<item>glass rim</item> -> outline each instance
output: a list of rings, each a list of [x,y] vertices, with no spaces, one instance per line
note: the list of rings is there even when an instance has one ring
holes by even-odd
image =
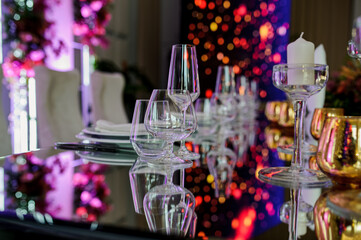
[[[184,44],[178,43],[180,44],[174,44],[173,43],[172,48],[180,48],[184,47],[191,48],[195,48],[195,45],[191,44]]]
[[[292,64],[278,64],[273,66],[273,69],[280,70],[297,69],[316,69],[314,70],[321,69],[328,69],[329,66],[326,64],[322,64],[304,63],[296,63]]]
[[[142,102],[149,101],[151,99],[136,99],[136,102]]]
[[[190,94],[189,90],[185,89],[153,89],[152,92],[168,92],[166,93],[171,92],[182,92]]]

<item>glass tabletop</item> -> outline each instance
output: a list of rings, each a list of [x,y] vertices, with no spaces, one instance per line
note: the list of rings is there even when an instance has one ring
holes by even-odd
[[[55,226],[59,225],[74,226],[104,234],[120,234],[127,230],[132,231],[129,235],[136,235],[142,232],[148,233],[148,226],[144,215],[135,213],[129,177],[129,171],[137,158],[133,153],[110,153],[63,150],[50,147],[26,153],[7,156],[0,158],[0,179],[4,183],[0,191],[0,219],[13,219],[17,222],[30,217],[35,224]],[[212,137],[205,139],[193,139],[187,143],[187,147],[201,155],[201,159],[194,162],[193,167],[185,170],[185,187],[193,193],[196,201],[196,213],[198,218],[196,228],[196,238],[205,239],[271,239],[276,233],[279,239],[288,239],[288,225],[281,221],[288,222],[290,190],[258,181],[257,172],[266,166],[285,166],[290,162],[282,159],[270,144],[265,129],[268,125],[267,121],[259,121],[254,129],[241,132],[235,136],[228,138],[226,146],[236,153],[237,159],[232,169],[227,170],[210,165],[206,154],[214,149]],[[299,214],[300,223],[299,232],[301,239],[316,239],[313,221],[308,218],[311,213]],[[321,189],[303,189],[302,194],[304,201],[313,206],[321,193]],[[177,179],[177,172],[173,178]]]

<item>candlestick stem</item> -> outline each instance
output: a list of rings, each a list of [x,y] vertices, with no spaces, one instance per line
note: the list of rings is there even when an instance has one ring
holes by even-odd
[[[305,104],[305,100],[303,99],[299,99],[297,100],[293,100],[295,115],[294,139],[294,145],[295,147],[293,151],[294,151],[293,158],[291,163],[291,167],[294,168],[299,168],[303,166],[302,163],[303,160],[302,155],[302,144],[304,133],[304,123],[305,109],[306,111]]]
[[[289,240],[297,240],[297,229],[298,225],[297,224],[298,220],[298,216],[299,206],[300,196],[301,190],[299,189],[290,189],[291,203],[291,212],[290,217],[291,217],[289,225]]]

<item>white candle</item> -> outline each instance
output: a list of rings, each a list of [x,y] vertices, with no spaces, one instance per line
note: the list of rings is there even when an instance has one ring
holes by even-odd
[[[314,64],[314,55],[315,47],[313,43],[306,40],[302,38],[304,32],[302,32],[299,38],[295,41],[287,45],[287,64]],[[288,85],[313,85],[315,80],[313,75],[314,71],[288,71]]]

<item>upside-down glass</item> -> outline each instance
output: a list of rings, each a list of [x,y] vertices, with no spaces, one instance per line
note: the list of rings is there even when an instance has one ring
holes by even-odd
[[[148,106],[149,100],[144,99],[136,100],[133,116],[132,123],[130,134],[130,142],[132,143],[133,147],[138,155],[142,157],[148,157],[153,158],[160,157],[164,155],[165,149],[164,149],[166,144],[164,140],[155,137],[150,134],[146,129],[144,125],[144,121],[146,112]]]
[[[175,141],[179,141],[186,138],[196,130],[197,122],[193,105],[188,91],[180,90],[172,90],[172,93],[165,89],[155,89],[152,93],[145,117],[145,126],[148,132],[149,132],[154,136],[163,140],[166,141],[165,154],[164,156],[158,159],[147,161],[151,164],[160,165],[171,165],[175,168],[182,169],[192,166],[192,162],[188,160],[175,156],[173,152],[173,144]],[[185,113],[179,106],[187,106]],[[173,102],[177,100],[177,104]]]
[[[171,60],[169,70],[168,80],[168,84],[167,89],[171,90],[175,89],[188,90],[191,97],[192,103],[196,100],[200,94],[199,78],[198,71],[198,67],[196,49],[195,45],[183,44],[177,44],[172,46]],[[185,145],[185,140],[182,140],[180,149],[177,151],[176,155],[182,158],[191,160],[200,159],[200,154],[188,151]]]
[[[134,164],[129,171],[129,176],[132,194],[135,212],[139,214],[144,214],[143,201],[144,197],[149,190],[156,186],[166,184],[166,177],[167,173],[155,167],[152,167],[147,163],[147,159],[143,157],[138,157]]]
[[[145,214],[149,229],[154,232],[159,232],[164,234],[184,237],[186,235],[194,214],[195,204],[195,198],[191,192],[183,187],[173,184],[172,181],[174,169],[171,165],[164,165],[164,170],[167,174],[166,180],[167,178],[166,184],[154,187],[144,196],[143,205]]]
[[[207,163],[210,174],[214,177],[215,187],[215,197],[218,198],[221,196],[227,198],[230,196],[230,185],[232,181],[233,171],[237,160],[237,156],[231,149],[223,147],[218,149],[212,150],[207,153]]]
[[[292,101],[294,105],[295,114],[294,135],[294,145],[292,161],[290,167],[273,167],[262,169],[259,173],[259,178],[263,181],[267,182],[271,184],[289,187],[320,187],[331,184],[329,180],[322,172],[305,168],[304,159],[302,156],[302,139],[304,132],[304,116],[306,108],[306,100],[312,95],[320,91],[325,85],[328,79],[328,65],[312,64],[281,64],[273,66],[273,84],[278,88],[284,91]]]

